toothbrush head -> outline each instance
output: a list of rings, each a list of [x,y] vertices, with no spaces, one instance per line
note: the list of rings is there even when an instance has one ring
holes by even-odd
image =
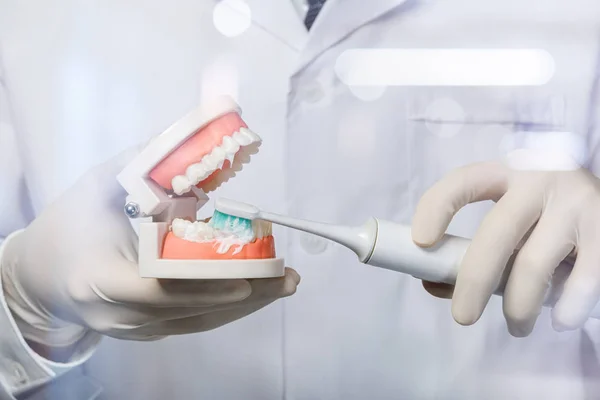
[[[227,215],[242,218],[249,220],[253,220],[259,218],[261,213],[260,209],[252,205],[245,203],[229,199],[224,198],[220,198],[215,201],[215,210]]]
[[[234,216],[215,210],[213,216],[209,222],[213,228],[224,232],[231,233],[241,237],[249,236],[253,236],[253,226],[251,220]]]

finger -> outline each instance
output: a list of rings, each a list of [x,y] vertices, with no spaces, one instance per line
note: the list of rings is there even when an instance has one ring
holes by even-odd
[[[245,299],[241,302],[248,303],[261,302],[267,300],[290,296],[296,292],[297,287],[300,282],[300,275],[293,269],[289,267],[285,269],[285,273],[284,277],[263,279],[253,279],[249,281],[252,288],[252,293]]]
[[[485,218],[473,239],[466,253],[458,271],[452,303],[452,314],[457,323],[464,325],[471,325],[479,319],[492,294],[498,286],[508,260],[523,237],[538,219],[542,208],[542,196],[528,196],[525,190],[515,189],[507,192]]]
[[[247,316],[263,308],[276,301],[276,298],[265,302],[230,309],[215,311],[194,317],[160,322],[155,324],[151,324],[128,332],[128,336],[137,336],[144,337],[150,335],[165,336],[180,335],[210,331],[230,323]]]
[[[486,200],[497,200],[503,195],[507,187],[507,175],[505,167],[498,163],[478,163],[455,170],[435,184],[422,196],[417,206],[412,225],[412,239],[418,245],[424,247],[431,247],[442,237],[455,214],[463,207],[470,203]]]
[[[438,283],[426,281],[422,281],[422,284],[425,290],[430,294],[435,297],[443,299],[451,299],[455,286],[443,283]]]
[[[580,232],[582,236],[580,244],[578,244],[578,253],[571,273],[565,282],[562,294],[552,311],[552,321],[555,330],[559,331],[574,330],[582,327],[600,300],[600,249],[598,246],[598,235],[586,235]]]
[[[115,328],[124,329],[133,329],[145,325],[158,322],[191,317],[201,315],[213,311],[216,306],[180,307],[159,307],[132,305],[119,305],[103,303],[93,303],[83,306],[82,311],[82,318],[85,324],[98,331]],[[93,318],[90,319],[86,318],[88,315]],[[228,306],[233,307],[231,304],[222,306]]]
[[[216,305],[204,306],[204,307],[164,309],[155,307],[147,310],[151,312],[152,316],[156,316],[155,320],[168,320],[179,319],[184,317],[204,314],[216,311],[221,311],[262,303],[268,302],[291,296],[296,292],[300,277],[296,271],[291,268],[286,268],[285,275],[279,278],[255,279],[249,281],[253,292],[246,298],[238,302],[234,302]],[[189,315],[185,315],[186,309]]]
[[[204,308],[204,313],[218,311],[222,311],[262,303],[268,302],[291,296],[296,292],[300,279],[296,271],[287,267],[284,277],[277,278],[257,279],[249,280],[252,290],[251,295],[241,301],[209,306]]]
[[[524,337],[530,334],[542,309],[546,293],[550,285],[553,273],[562,260],[567,257],[574,247],[574,238],[565,227],[564,219],[555,215],[543,215],[516,257],[508,278],[503,297],[503,309],[509,332],[516,337]]]
[[[141,305],[147,305],[157,307],[190,307],[229,303],[241,301],[250,295],[252,289],[250,283],[243,279],[219,280],[181,280],[176,282],[140,277],[137,271],[137,265],[123,259],[114,262],[120,264],[107,271],[99,271],[89,286],[97,296],[108,302]]]
[[[204,313],[187,318],[173,319],[147,324],[143,326],[118,326],[123,332],[113,332],[112,335],[131,337],[137,336],[144,337],[148,335],[157,335],[161,336],[191,333],[214,329],[254,312],[279,299],[293,295],[296,291],[300,278],[296,271],[290,268],[286,268],[286,274],[283,278],[263,279],[253,280],[253,294],[241,302],[208,307]]]

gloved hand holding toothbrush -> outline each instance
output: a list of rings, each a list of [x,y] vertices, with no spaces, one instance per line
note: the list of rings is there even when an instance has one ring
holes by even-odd
[[[426,192],[418,204],[412,227],[413,241],[423,247],[431,247],[443,236],[454,215],[467,204],[492,199],[496,204],[483,221],[462,261],[454,287],[424,282],[425,289],[436,296],[452,298],[452,313],[455,320],[462,325],[473,325],[480,317],[503,274],[510,257],[518,249],[504,290],[503,308],[509,331],[514,336],[528,336],[532,331],[539,313],[554,270],[566,258],[572,259],[574,263],[561,295],[552,311],[553,327],[559,331],[578,329],[585,323],[591,310],[600,300],[600,181],[587,170],[576,166],[558,169],[538,168],[514,168],[503,162],[484,162],[457,169],[441,180]]]
[[[49,207],[24,230],[9,238],[2,255],[2,282],[8,305],[24,337],[44,355],[58,361],[65,359],[81,344],[88,346],[103,335],[130,340],[154,340],[167,336],[211,330],[251,314],[280,298],[293,295],[300,280],[299,275],[290,268],[282,278],[250,280],[163,280],[140,278],[137,269],[137,236],[123,212],[125,193],[116,180],[116,175],[136,153],[138,149],[132,149],[93,169]]]

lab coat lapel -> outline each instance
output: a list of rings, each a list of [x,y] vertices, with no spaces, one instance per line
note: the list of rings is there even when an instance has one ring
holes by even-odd
[[[346,37],[358,28],[383,15],[395,8],[411,0],[328,0],[321,11],[310,31],[306,47],[302,53],[296,71],[299,71],[321,53],[338,42]],[[288,0],[283,2],[292,3]]]
[[[299,51],[305,46],[308,36],[307,31],[303,24],[301,19],[290,0],[245,0],[250,8],[252,21],[257,26],[276,37],[285,43],[293,49]]]

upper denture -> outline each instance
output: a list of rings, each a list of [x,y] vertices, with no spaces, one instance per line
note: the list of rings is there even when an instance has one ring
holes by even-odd
[[[240,129],[247,129],[247,125],[236,112],[232,112],[218,118],[207,125],[192,136],[164,159],[149,173],[150,178],[167,190],[173,189],[172,184],[172,179],[176,176],[181,175],[185,175],[188,166],[200,162],[206,155],[211,153],[215,147],[221,145],[225,136],[230,136],[240,133]]]
[[[260,143],[260,137],[247,129],[247,133],[240,134],[236,140],[237,131],[233,136],[225,136],[222,143],[214,147],[211,152],[205,155],[199,162],[189,165],[186,169],[184,174],[173,177],[171,183],[172,188],[176,194],[180,195],[189,191],[192,185],[196,185],[214,180],[215,171],[222,169],[224,171],[219,171],[219,180],[214,184],[218,185],[236,174],[234,173],[240,170],[242,164],[249,162],[250,151],[246,151],[249,145]],[[215,190],[211,184],[203,189]],[[232,171],[226,169],[231,167]]]

